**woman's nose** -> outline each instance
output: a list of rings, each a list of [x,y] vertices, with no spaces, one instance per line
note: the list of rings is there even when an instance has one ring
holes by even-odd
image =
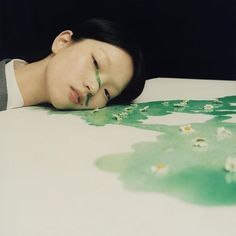
[[[87,93],[92,94],[90,95],[95,95],[97,92],[99,88],[97,87],[99,86],[94,83],[90,81],[87,82],[85,82],[84,85],[87,91]]]

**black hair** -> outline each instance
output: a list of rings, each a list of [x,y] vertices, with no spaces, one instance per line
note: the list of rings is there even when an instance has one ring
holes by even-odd
[[[124,104],[129,103],[133,100],[140,95],[144,87],[145,80],[144,77],[144,67],[143,56],[140,48],[133,34],[123,25],[114,21],[110,21],[105,19],[97,18],[87,20],[75,27],[72,27],[72,30],[78,35],[74,34],[72,39],[75,41],[79,41],[85,39],[92,39],[108,43],[118,47],[122,49],[128,53],[131,57],[133,62],[133,75],[129,83],[125,89],[116,97],[109,102],[108,105],[115,104]]]

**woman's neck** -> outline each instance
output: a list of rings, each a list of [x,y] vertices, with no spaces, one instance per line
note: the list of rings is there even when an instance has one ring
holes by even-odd
[[[49,102],[48,94],[47,90],[46,81],[45,71],[46,72],[47,65],[50,59],[50,55],[49,57],[39,61],[23,65],[22,66],[15,69],[15,73],[16,79],[18,85],[24,101],[24,106],[27,106],[34,105],[42,103]]]

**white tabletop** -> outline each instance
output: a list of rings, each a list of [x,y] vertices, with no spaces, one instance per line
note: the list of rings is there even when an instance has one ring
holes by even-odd
[[[138,126],[118,123],[94,125],[89,124],[88,120],[75,112],[55,112],[48,109],[37,107],[28,107],[0,112],[0,141],[1,145],[0,162],[0,236],[119,236],[123,235],[138,236],[176,235],[187,236],[223,236],[236,236],[236,197],[229,196],[231,202],[215,201],[201,202],[200,198],[195,201],[194,197],[187,199],[175,195],[175,190],[171,189],[173,193],[146,189],[143,180],[145,173],[139,175],[139,181],[132,179],[132,170],[140,167],[121,165],[126,157],[137,158],[131,154],[138,151],[143,152],[148,145],[154,144],[158,148],[162,130],[145,129]],[[139,103],[154,101],[160,101],[176,99],[197,100],[209,100],[236,95],[236,81],[222,81],[183,79],[159,78],[147,81],[143,94],[135,101]],[[200,113],[186,113],[177,109],[174,113],[163,115],[156,120],[149,116],[144,123],[148,124],[167,125],[171,132],[171,125],[178,127],[192,122],[194,129],[214,118],[214,113],[204,114]],[[235,138],[234,127],[236,120],[235,114],[231,114],[229,118],[232,129],[231,138]],[[125,168],[131,168],[127,179]],[[145,116],[145,109],[150,109],[145,104],[143,113]],[[116,161],[117,157],[117,166],[108,161]],[[236,105],[236,100],[231,103],[232,107]],[[236,187],[234,180],[230,186]],[[150,155],[158,155],[157,151]],[[179,162],[175,160],[173,167]],[[149,162],[145,158],[143,163]],[[216,183],[212,188],[218,187]],[[174,151],[168,148],[168,152]]]

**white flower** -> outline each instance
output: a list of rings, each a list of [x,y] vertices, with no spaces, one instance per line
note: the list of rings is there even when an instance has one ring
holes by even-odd
[[[169,102],[168,101],[164,101],[163,103],[162,101],[162,105],[167,106],[169,105]]]
[[[146,106],[138,110],[141,112],[143,112],[148,111],[146,110],[150,107],[148,106]]]
[[[95,109],[91,111],[91,113],[95,113],[101,110],[98,108]]]
[[[223,102],[218,99],[214,99],[214,103],[219,104],[223,104]]]
[[[131,106],[135,108],[139,105],[135,103],[132,103]]]
[[[118,115],[113,113],[112,116],[114,118],[118,121],[121,121],[123,119],[118,113]]]
[[[184,133],[190,133],[194,131],[194,130],[191,125],[192,124],[186,124],[188,125],[184,125],[179,127],[180,131],[182,131]]]
[[[182,100],[180,103],[176,103],[175,102],[174,107],[180,107],[180,108],[182,107],[186,107],[189,101],[190,100],[184,99],[186,100]]]
[[[118,114],[121,116],[119,117],[125,118],[129,115],[128,114],[127,112],[122,112]]]
[[[207,112],[212,112],[214,108],[214,106],[210,104],[206,104],[204,107],[204,111]]]
[[[158,163],[160,164],[152,165],[150,168],[152,173],[161,174],[165,174],[169,172],[169,165],[162,163]]]
[[[128,112],[133,110],[133,106],[130,106],[123,109],[125,110],[123,111]]]
[[[225,170],[232,173],[236,173],[236,157],[232,157],[230,156],[226,159],[225,166]]]
[[[217,130],[217,137],[218,141],[226,139],[226,138],[230,138],[232,136],[232,132],[228,130],[223,127],[219,127]]]
[[[192,144],[196,147],[200,147],[201,148],[209,146],[207,144],[207,142],[205,138],[198,137],[200,138],[196,138],[194,141],[194,144]]]

